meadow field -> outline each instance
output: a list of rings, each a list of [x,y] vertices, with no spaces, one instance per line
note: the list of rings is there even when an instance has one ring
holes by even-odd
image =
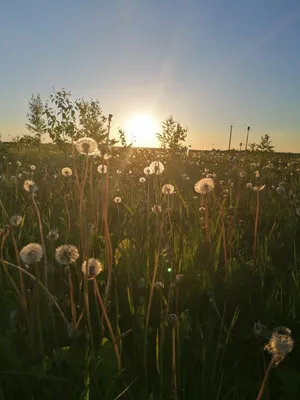
[[[242,151],[194,151],[175,156],[163,150],[120,148],[95,149],[92,141],[79,139],[66,156],[54,146],[22,149],[0,147],[0,237],[1,241],[0,312],[0,399],[86,399],[115,400],[119,399],[234,400],[270,399],[291,400],[300,398],[300,372],[298,339],[300,335],[300,155]]]

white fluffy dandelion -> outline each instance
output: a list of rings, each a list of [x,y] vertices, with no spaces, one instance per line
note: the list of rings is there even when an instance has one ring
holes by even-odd
[[[56,229],[51,229],[48,234],[47,237],[48,240],[53,241],[57,240],[59,237],[58,230]]]
[[[39,262],[43,256],[43,248],[40,244],[36,243],[30,243],[22,248],[20,252],[20,257],[22,261],[26,264],[33,264]]]
[[[72,169],[68,167],[63,167],[65,168],[62,168],[61,172],[64,177],[68,177],[72,175]]]
[[[143,171],[146,176],[148,176],[152,174],[152,172],[150,168],[151,167],[145,167]]]
[[[159,161],[153,161],[150,165],[149,167],[152,173],[158,175],[162,174],[164,170],[165,169],[163,164]]]
[[[122,200],[121,197],[118,196],[114,198],[114,202],[118,204],[121,203]]]
[[[291,329],[284,327],[275,328],[271,337],[264,349],[273,355],[275,361],[275,365],[278,365],[285,357],[289,353],[293,350],[294,345],[294,341],[291,335]]]
[[[23,219],[20,215],[14,215],[10,217],[10,224],[13,226],[18,226],[22,223]]]
[[[169,184],[164,184],[162,188],[162,193],[165,194],[174,194],[175,189],[173,185]]]
[[[65,244],[55,249],[55,258],[57,262],[61,265],[66,265],[74,263],[78,258],[79,254],[78,250],[76,246],[72,245]]]
[[[99,165],[97,168],[98,173],[101,174],[106,174],[107,172],[107,166],[105,165]]]
[[[32,194],[36,193],[38,191],[38,187],[34,181],[30,180],[25,180],[24,184],[23,186],[26,191]]]
[[[89,155],[93,155],[98,149],[97,142],[93,139],[89,137],[82,137],[84,138],[80,138],[75,144],[77,151],[81,154]]]
[[[87,263],[85,260],[82,265],[82,273],[87,276],[88,279],[91,279],[98,275],[103,269],[103,267],[101,263],[98,259],[94,258],[89,258]]]
[[[203,178],[194,185],[194,188],[197,193],[202,194],[207,194],[213,191],[215,185],[213,180],[210,178]]]

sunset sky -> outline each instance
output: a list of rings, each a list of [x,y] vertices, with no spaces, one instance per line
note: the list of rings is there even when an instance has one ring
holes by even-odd
[[[228,147],[229,125],[233,124],[233,148],[245,140],[247,122],[251,126],[250,141],[258,141],[261,135],[269,133],[278,151],[300,152],[300,0],[84,0],[2,0],[0,11],[0,132],[3,141],[14,135],[26,133],[25,125],[29,99],[32,93],[40,93],[45,101],[54,89],[69,89],[74,97],[98,98],[105,114],[113,113],[113,128],[115,132],[136,115],[146,114],[158,122],[171,115],[189,129],[188,142],[193,148],[204,149]],[[143,144],[143,132],[137,143]]]

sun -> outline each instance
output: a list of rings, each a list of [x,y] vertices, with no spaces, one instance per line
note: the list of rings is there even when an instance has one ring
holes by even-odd
[[[128,118],[124,126],[124,130],[126,134],[126,137],[129,143],[133,143],[134,147],[158,147],[158,140],[156,135],[161,129],[159,120],[153,116],[146,114],[136,114]]]

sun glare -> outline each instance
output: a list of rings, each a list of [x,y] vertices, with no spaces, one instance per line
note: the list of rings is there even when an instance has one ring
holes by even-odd
[[[137,114],[129,118],[125,124],[124,128],[128,142],[133,144],[136,147],[158,147],[158,141],[156,135],[160,130],[160,122],[154,117],[150,115],[146,114]]]

